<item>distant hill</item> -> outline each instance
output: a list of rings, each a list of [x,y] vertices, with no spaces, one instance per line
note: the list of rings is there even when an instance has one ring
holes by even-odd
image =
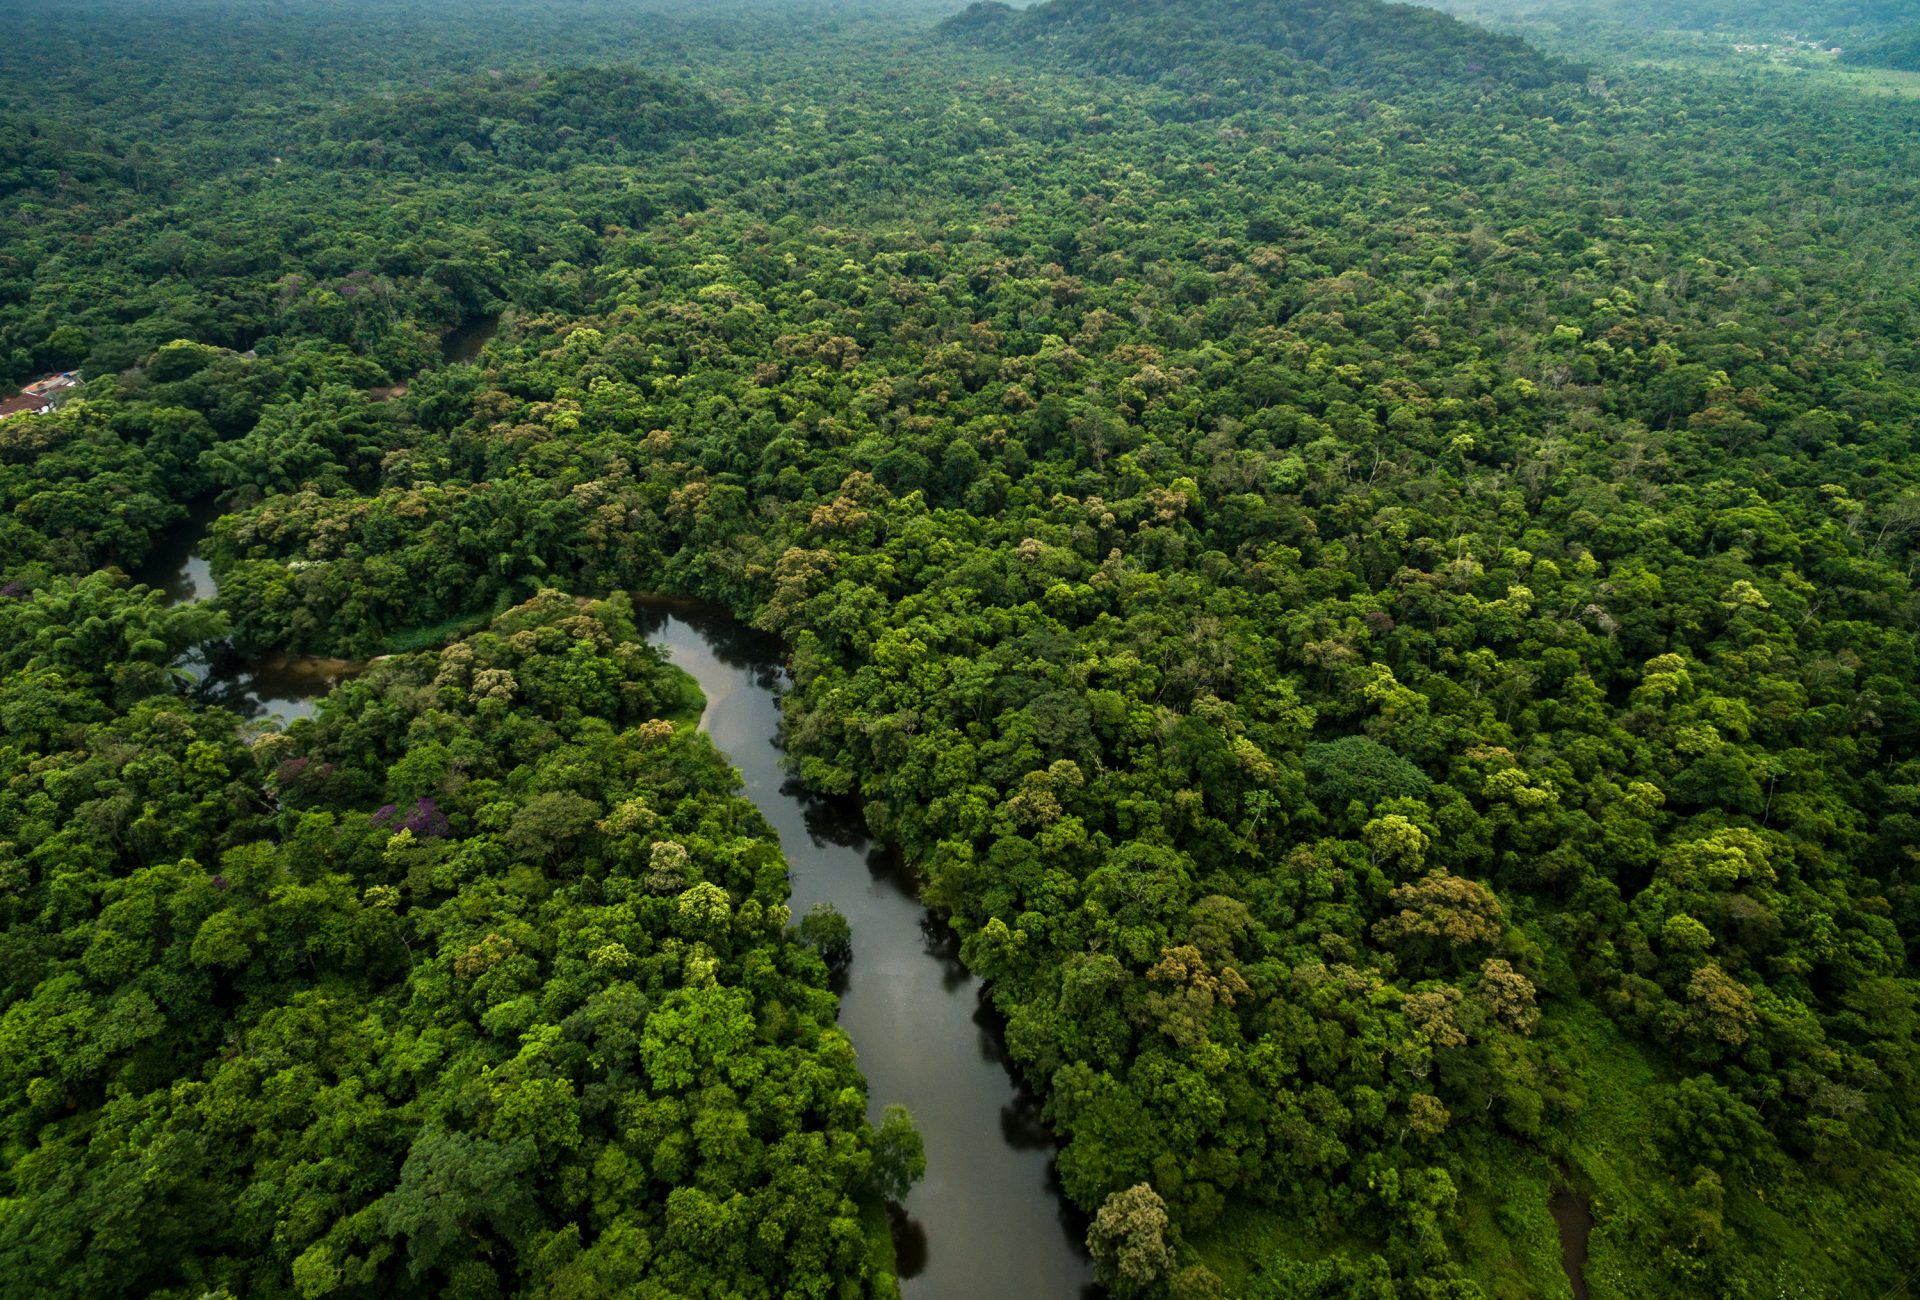
[[[1517,38],[1493,34],[1428,8],[1366,0],[1055,0],[1023,11],[997,3],[976,4],[943,25],[949,35],[981,45],[1014,51],[1041,52],[1091,70],[1157,81],[1296,90],[1327,84],[1385,92],[1478,83],[1538,88],[1585,75],[1578,68],[1545,55]]]
[[[129,159],[123,146],[99,132],[64,124],[47,118],[0,112],[0,200],[19,192],[31,192],[45,199],[52,194],[74,192],[91,186],[130,187],[143,178],[137,164]]]
[[[1441,7],[1469,18],[1534,23],[1601,22],[1646,31],[1693,31],[1757,35],[1794,34],[1838,40],[1846,36],[1881,32],[1915,20],[1915,0],[1621,0],[1435,0]]]
[[[1854,64],[1910,71],[1920,71],[1920,23],[1914,23],[1878,39],[1848,50],[1843,56],[1843,62]]]
[[[1833,0],[1828,4],[1813,0],[1679,0],[1616,0],[1606,7],[1620,13],[1637,14],[1656,25],[1694,29],[1734,29],[1768,25],[1813,35],[1820,32],[1882,28],[1913,18],[1913,0]],[[1565,5],[1535,4],[1536,9],[1565,9]]]
[[[584,160],[621,161],[654,151],[682,136],[714,134],[726,130],[725,112],[706,92],[624,68],[566,68],[532,76],[480,75],[432,90],[366,100],[324,124],[327,139],[371,161],[416,168],[474,170],[496,164],[518,167],[550,168]]]

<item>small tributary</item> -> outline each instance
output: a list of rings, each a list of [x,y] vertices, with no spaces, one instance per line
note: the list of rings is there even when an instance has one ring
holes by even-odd
[[[1566,1181],[1556,1184],[1550,1196],[1549,1209],[1559,1231],[1562,1249],[1562,1262],[1575,1300],[1588,1300],[1589,1293],[1585,1273],[1594,1218],[1586,1198],[1573,1187],[1567,1171],[1563,1168],[1562,1175]]]
[[[896,857],[870,841],[854,809],[808,796],[782,767],[778,697],[785,680],[780,645],[715,610],[675,603],[640,610],[651,640],[669,650],[673,662],[696,678],[708,698],[701,725],[743,775],[745,792],[774,827],[791,868],[792,905],[796,918],[817,902],[831,902],[852,925],[853,957],[842,995],[840,1021],[858,1051],[875,1121],[886,1104],[907,1105],[925,1141],[928,1169],[894,1226],[903,1294],[909,1300],[1073,1300],[1094,1295],[1081,1222],[1061,1194],[1053,1168],[1054,1144],[1033,1099],[1018,1088],[1007,1067],[1002,1028],[978,980],[961,964],[951,928],[919,903],[913,881]]]
[[[448,331],[442,338],[442,350],[445,361],[450,364],[468,364],[474,362],[486,345],[499,331],[500,315],[491,314],[468,320]]]
[[[181,666],[192,676],[196,696],[209,703],[220,705],[249,718],[276,717],[284,721],[311,715],[320,697],[365,666],[352,660],[273,653],[245,655],[224,641],[194,647]],[[216,503],[201,503],[186,520],[163,535],[134,579],[163,591],[169,606],[211,599],[218,588],[201,548],[208,530],[222,512]]]

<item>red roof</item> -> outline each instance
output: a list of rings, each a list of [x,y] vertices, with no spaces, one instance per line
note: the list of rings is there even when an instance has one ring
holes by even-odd
[[[29,396],[23,393],[0,401],[0,420],[23,412],[36,411],[46,403],[44,397]]]
[[[43,377],[43,378],[23,386],[22,393],[30,395],[43,395],[77,386],[76,372],[61,372]]]

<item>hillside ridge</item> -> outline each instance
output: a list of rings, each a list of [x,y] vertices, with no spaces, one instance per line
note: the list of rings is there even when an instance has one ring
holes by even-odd
[[[1242,81],[1288,91],[1322,87],[1396,91],[1480,84],[1536,89],[1585,77],[1584,69],[1541,52],[1517,37],[1493,33],[1432,9],[1373,0],[1090,0],[1056,0],[1024,10],[985,0],[944,23],[942,30],[957,39],[1014,52],[1051,54],[1067,64],[1148,80]]]

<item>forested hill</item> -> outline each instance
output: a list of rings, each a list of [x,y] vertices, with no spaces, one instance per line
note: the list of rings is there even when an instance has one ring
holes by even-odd
[[[96,372],[120,368],[182,336],[247,351],[290,319],[332,318],[330,333],[405,370],[436,353],[435,333],[506,299],[502,277],[592,263],[602,231],[704,205],[695,182],[710,174],[696,163],[677,169],[666,160],[737,131],[737,114],[705,87],[616,65],[542,68],[434,79],[403,93],[364,89],[321,113],[243,111],[224,168],[201,162],[192,147],[155,151],[149,138],[132,145],[102,130],[0,112],[0,370],[16,381],[83,363]],[[520,188],[519,206],[508,222],[482,178]],[[189,89],[187,112],[237,111]],[[64,103],[61,110],[85,121],[89,111]],[[531,304],[525,285],[510,296]]]
[[[1846,53],[1845,62],[1866,66],[1890,68],[1908,71],[1920,71],[1920,23],[1897,30]]]
[[[1537,88],[1581,75],[1568,64],[1547,57],[1516,38],[1491,34],[1429,9],[1365,0],[1055,0],[1019,12],[1001,3],[979,3],[947,22],[944,29],[956,36],[1005,50],[1042,50],[1087,69],[1149,79],[1217,79],[1304,90],[1326,82],[1375,90],[1498,83]]]
[[[564,68],[551,73],[509,77],[498,73],[470,78],[440,88],[365,101],[324,125],[328,139],[360,152],[371,165],[402,172],[444,168],[467,170],[492,165],[554,171],[582,161],[629,161],[637,155],[657,151],[683,135],[722,133],[729,127],[724,113],[707,92],[621,68]]]
[[[1811,36],[1884,30],[1913,19],[1915,10],[1910,0],[1628,0],[1449,0],[1441,6],[1462,13],[1557,22],[1599,22],[1646,30],[1769,34],[1802,33]]]

